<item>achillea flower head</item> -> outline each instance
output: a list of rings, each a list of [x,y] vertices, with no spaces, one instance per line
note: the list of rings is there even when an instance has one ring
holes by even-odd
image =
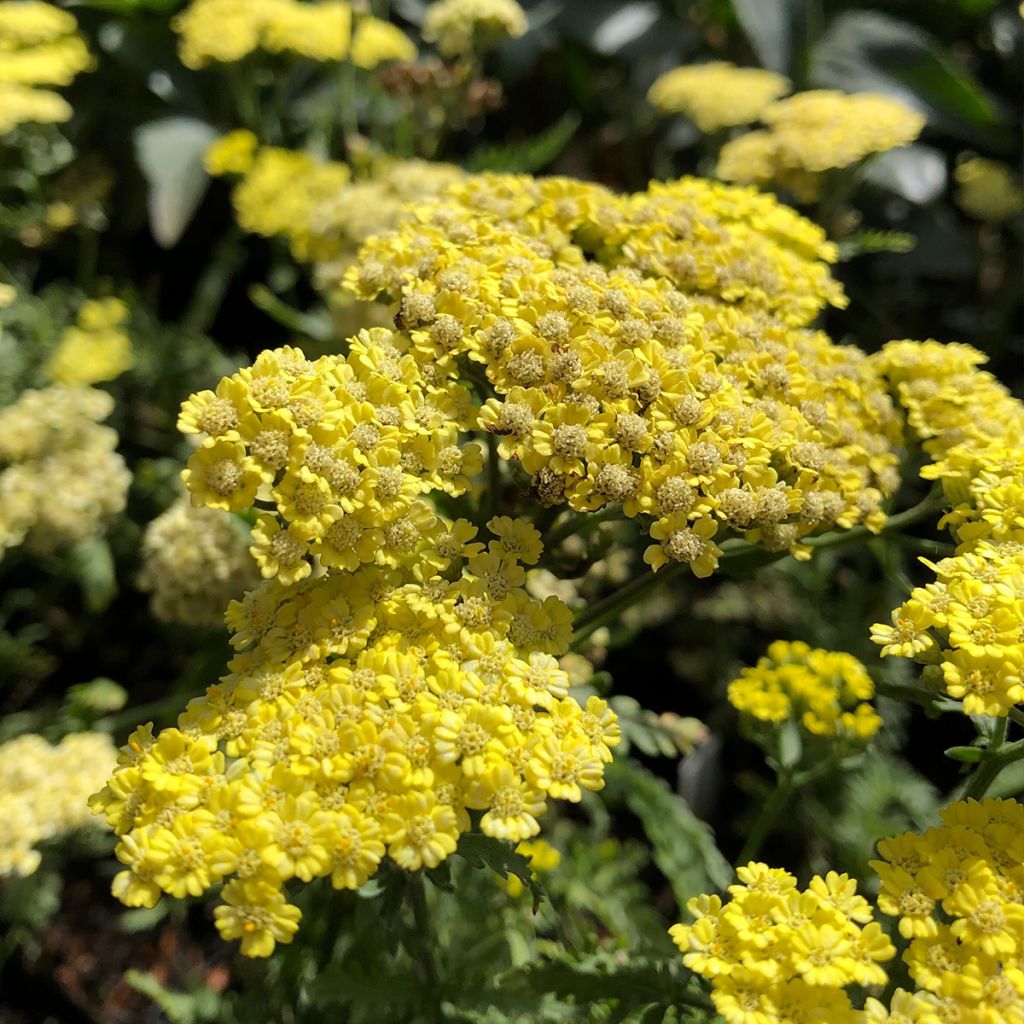
[[[59,94],[44,86],[67,86],[79,73],[93,69],[94,62],[72,14],[50,4],[32,0],[8,0],[0,3],[0,136],[25,123],[61,123],[71,119],[71,106]]]
[[[448,58],[469,56],[486,52],[507,39],[523,36],[527,29],[527,18],[521,6],[514,0],[437,0],[427,8],[422,30],[424,40],[435,44],[441,55]]]
[[[958,164],[954,172],[956,184],[955,203],[968,215],[978,220],[992,222],[1004,221],[1024,210],[1024,190],[1010,167],[1003,163],[979,157],[971,157]]]
[[[711,982],[714,1008],[728,1024],[805,1024],[826,1018],[838,1024],[854,1024],[862,1018],[851,1003],[847,987],[884,985],[888,977],[882,965],[893,958],[897,950],[873,918],[872,906],[858,893],[856,880],[835,872],[815,877],[804,891],[787,871],[752,862],[738,869],[739,883],[729,887],[729,900],[703,894],[689,901],[687,909],[694,923],[674,925],[669,931],[688,968]]]
[[[728,701],[743,714],[761,723],[778,724],[791,719],[797,721],[803,729],[815,736],[840,737],[861,745],[869,740],[883,723],[869,702],[874,694],[874,684],[863,665],[853,655],[811,648],[804,642],[775,641],[754,668],[746,668],[728,686]]]
[[[947,694],[962,701],[964,713],[1005,717],[1013,706],[1024,702],[1024,653],[1019,626],[1024,619],[1024,452],[1020,440],[1024,433],[1024,407],[989,373],[979,368],[987,357],[967,345],[894,340],[872,359],[895,390],[911,428],[932,460],[921,469],[921,477],[941,483],[949,507],[939,524],[949,529],[958,544],[954,556],[925,564],[935,572],[935,581],[914,589],[906,602],[892,612],[892,622],[873,625],[871,638],[882,647],[882,655],[909,657],[927,665],[937,664]]]
[[[98,300],[90,300],[83,304],[77,315],[76,324],[65,328],[60,341],[44,368],[48,377],[55,382],[70,385],[87,385],[112,380],[134,366],[134,357],[131,339],[124,328],[129,316],[128,308],[121,300],[113,298]]]
[[[36,734],[25,734],[0,745],[0,878],[11,874],[30,875],[37,869],[41,860],[39,843],[96,823],[88,808],[88,796],[113,770],[117,753],[107,734],[86,732],[69,735],[54,746]]]
[[[124,507],[131,476],[121,456],[115,451],[118,441],[117,432],[100,424],[110,413],[114,402],[108,394],[91,388],[57,385],[45,389],[25,391],[16,402],[0,410],[0,466],[7,464],[0,472],[0,551],[24,543],[33,551],[47,553],[61,546],[99,534]]]
[[[138,579],[139,586],[150,593],[154,616],[163,621],[206,626],[221,626],[225,610],[231,601],[239,599],[259,582],[258,568],[249,552],[249,539],[244,524],[227,513],[213,509],[192,507],[187,498],[181,498],[147,526],[142,543],[143,566]]]
[[[767,106],[759,117],[768,129],[749,133],[727,143],[722,148],[717,173],[723,180],[762,185],[772,182],[790,190],[802,202],[813,202],[819,194],[821,174],[854,165],[871,155],[906,145],[915,140],[925,125],[925,118],[915,110],[890,97],[873,93],[846,94],[832,90],[810,90],[779,100]]]
[[[648,100],[659,111],[666,114],[683,114],[690,118],[703,133],[710,133],[725,128],[748,124],[758,119],[769,104],[790,91],[790,83],[785,77],[764,69],[739,67],[727,62],[716,61],[679,67],[665,73],[654,82],[648,93]]]

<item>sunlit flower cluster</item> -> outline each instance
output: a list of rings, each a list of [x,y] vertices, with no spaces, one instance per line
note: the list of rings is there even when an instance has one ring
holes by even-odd
[[[97,535],[124,507],[131,476],[121,456],[115,450],[119,439],[115,431],[100,424],[114,408],[111,396],[95,389],[57,385],[43,389],[26,391],[12,404],[0,410],[0,465],[7,464],[0,472],[0,551],[24,543],[37,552],[49,552],[60,545]]]
[[[816,736],[841,737],[863,742],[869,740],[883,723],[869,702],[874,694],[874,684],[863,665],[850,654],[811,648],[804,642],[775,641],[754,667],[745,668],[728,686],[728,701],[741,712],[759,722],[776,725],[791,719],[796,721],[808,732]]]
[[[427,9],[422,28],[424,41],[436,44],[438,51],[445,57],[465,57],[486,52],[507,39],[521,37],[527,30],[527,21],[525,13],[516,0],[437,0]]]
[[[86,301],[79,310],[75,324],[64,329],[59,343],[45,366],[47,376],[58,383],[72,385],[87,385],[114,379],[134,365],[134,357],[131,339],[124,329],[129,316],[128,307],[118,298]]]
[[[892,1007],[904,1016],[886,1016],[882,1007],[869,1000],[867,1022],[957,1022],[961,1024],[1020,1024],[1024,1019],[1024,805],[1012,800],[959,801],[941,811],[942,825],[919,835],[910,833],[886,839],[878,844],[879,860],[871,862],[882,881],[877,905],[883,913],[899,918],[899,932],[910,944],[902,955],[918,992],[897,992]]]
[[[183,63],[192,68],[200,68],[212,63],[234,63],[259,50],[274,54],[290,54],[316,61],[339,61],[349,58],[359,67],[371,69],[388,60],[410,60],[416,57],[416,46],[395,26],[367,15],[358,17],[354,33],[352,5],[342,0],[320,0],[316,3],[297,0],[195,0],[175,20],[174,25],[180,37],[180,55]]]
[[[656,571],[669,562],[687,563],[699,577],[712,573],[721,552],[716,537],[727,531],[774,549],[806,553],[799,540],[820,528],[883,525],[882,500],[895,488],[899,429],[892,401],[860,352],[833,345],[823,333],[796,328],[828,301],[841,301],[821,259],[832,254],[819,230],[764,195],[692,179],[656,186],[636,196],[617,196],[600,187],[567,180],[486,175],[455,184],[443,200],[422,206],[396,230],[370,239],[345,281],[359,298],[392,300],[401,332],[385,340],[437,385],[468,373],[475,386],[473,417],[463,422],[494,435],[498,454],[528,472],[537,502],[586,512],[617,505],[649,526],[652,543],[644,556]]]
[[[0,136],[25,123],[63,123],[71,117],[72,110],[66,100],[47,86],[67,86],[79,73],[92,69],[93,61],[73,15],[52,4],[34,0],[8,0],[0,3]]]
[[[216,626],[222,624],[225,610],[230,602],[241,597],[259,582],[259,572],[249,552],[248,530],[242,522],[230,513],[207,508],[194,508],[187,498],[181,498],[147,526],[142,543],[143,566],[138,581],[140,588],[151,593],[153,614],[160,620],[195,625]]]
[[[752,184],[775,183],[790,190],[801,202],[811,202],[819,197],[822,173],[855,165],[868,156],[906,145],[918,137],[925,123],[924,116],[894,98],[874,93],[846,94],[829,90],[811,90],[780,100],[767,106],[759,117],[769,128],[747,133],[727,143],[721,150],[717,174],[724,180]]]
[[[846,987],[876,988],[885,984],[888,976],[882,965],[896,954],[895,947],[877,922],[872,921],[872,906],[858,893],[856,880],[834,872],[814,877],[806,889],[798,889],[796,879],[787,871],[752,862],[737,871],[741,883],[729,886],[730,899],[724,901],[717,895],[700,895],[686,904],[694,923],[674,925],[669,931],[688,968],[711,982],[714,1008],[728,1024],[807,1024],[826,1020],[833,1024],[858,1024],[862,1017],[852,1006]]]
[[[982,221],[999,222],[1024,211],[1024,190],[1011,167],[1004,163],[990,160],[980,157],[971,157],[957,164],[954,175],[957,186],[955,200],[958,206],[970,216]]]
[[[28,875],[37,870],[41,859],[39,844],[96,822],[88,807],[88,795],[105,781],[115,766],[116,751],[107,734],[86,732],[69,735],[54,746],[36,734],[25,734],[0,745],[0,879],[11,874]]]
[[[764,69],[738,67],[728,62],[717,61],[679,67],[659,76],[648,91],[648,100],[659,111],[669,114],[683,114],[690,118],[703,133],[710,133],[725,128],[748,124],[758,119],[768,105],[789,92],[791,84],[785,77]]]
[[[121,753],[118,770],[93,803],[121,837],[116,853],[127,868],[114,881],[114,894],[130,905],[152,906],[162,892],[181,898],[226,882],[216,918],[222,937],[241,940],[245,955],[264,956],[294,935],[300,914],[283,892],[286,882],[329,876],[335,888],[356,889],[375,873],[385,855],[406,871],[435,866],[454,852],[475,811],[483,834],[517,843],[537,835],[549,799],[581,800],[583,790],[598,790],[620,732],[607,703],[591,696],[583,708],[568,693],[568,678],[557,663],[571,640],[570,612],[559,600],[533,601],[523,589],[525,568],[541,556],[540,534],[525,522],[498,517],[487,524],[492,537],[485,547],[465,520],[446,523],[409,571],[369,566],[350,574],[336,572],[289,587],[271,580],[231,605],[228,615],[238,653],[227,676],[191,702],[176,726],[154,736],[149,725],[137,730]]]
[[[1005,716],[1011,707],[1024,701],[1024,650],[1021,631],[1024,611],[1024,407],[989,372],[979,369],[986,356],[967,345],[899,341],[888,344],[876,358],[881,372],[891,379],[910,424],[933,461],[922,468],[921,476],[941,484],[949,509],[939,524],[950,529],[958,543],[955,555],[927,565],[936,572],[936,581],[914,589],[906,602],[892,613],[892,623],[872,626],[872,638],[882,646],[882,655],[909,657],[942,670],[938,681],[950,696],[962,700],[965,713]]]

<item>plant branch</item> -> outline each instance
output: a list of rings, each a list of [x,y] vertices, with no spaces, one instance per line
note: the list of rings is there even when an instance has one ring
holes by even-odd
[[[429,909],[426,898],[425,885],[422,870],[410,873],[408,880],[408,893],[413,915],[413,925],[415,948],[415,958],[425,984],[435,989],[438,984],[439,976],[432,952],[433,937],[431,931]]]

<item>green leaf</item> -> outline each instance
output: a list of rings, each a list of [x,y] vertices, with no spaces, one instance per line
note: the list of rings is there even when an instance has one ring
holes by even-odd
[[[957,761],[965,763],[975,763],[980,762],[985,755],[985,750],[979,747],[971,746],[954,746],[944,750],[945,756]]]
[[[875,91],[888,94],[923,112],[931,122],[962,135],[977,137],[979,129],[992,129],[1002,121],[1000,112],[991,98],[971,76],[958,68],[936,39],[915,25],[876,12],[851,11],[837,17],[812,55],[812,77],[816,85],[839,88],[850,92]]]
[[[201,1024],[201,1022],[213,1021],[221,1016],[221,1002],[218,993],[204,986],[196,988],[188,992],[174,992],[164,987],[152,974],[130,969],[124,975],[125,982],[155,1003],[172,1024]]]
[[[114,560],[108,541],[101,537],[93,537],[77,542],[69,551],[69,561],[81,589],[84,601],[89,611],[95,613],[103,611],[110,603],[116,595],[118,590]]]
[[[665,781],[643,768],[625,759],[609,765],[606,775],[610,797],[623,802],[639,819],[652,846],[654,861],[671,886],[681,908],[695,895],[725,888],[733,881],[733,869],[718,850],[711,828],[696,817],[682,798],[676,795]]]
[[[794,6],[793,0],[732,0],[733,9],[762,66],[786,75],[791,68],[793,46]]]
[[[580,123],[579,114],[571,112],[564,115],[560,120],[540,134],[520,142],[481,146],[469,154],[467,161],[467,169],[474,172],[491,171],[510,173],[534,173],[544,169],[561,153],[575,135]]]
[[[799,725],[793,719],[789,719],[779,727],[778,740],[778,750],[779,762],[783,768],[793,768],[799,763],[803,752],[802,738]]]
[[[148,205],[151,232],[162,248],[171,248],[179,241],[204,197],[210,181],[202,162],[205,151],[218,134],[212,126],[196,118],[176,116],[147,123],[134,131],[134,141],[137,160],[149,186]]]
[[[476,868],[488,867],[503,878],[513,875],[521,880],[531,891],[535,913],[543,897],[543,893],[531,871],[529,861],[524,855],[517,853],[510,843],[475,832],[462,833],[456,853]]]

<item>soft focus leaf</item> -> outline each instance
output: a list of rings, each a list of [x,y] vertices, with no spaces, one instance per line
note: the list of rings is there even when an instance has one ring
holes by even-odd
[[[953,760],[965,763],[976,763],[982,760],[985,754],[985,750],[979,747],[973,746],[955,746],[946,749],[944,752],[946,756]]]
[[[916,144],[880,154],[869,161],[864,171],[865,180],[919,205],[930,202],[942,194],[947,184],[946,161],[941,151],[929,146]]]
[[[723,888],[732,882],[733,870],[717,848],[711,829],[696,817],[684,801],[672,791],[668,783],[636,764],[622,759],[609,766],[607,772],[609,795],[623,802],[640,821],[653,849],[653,859],[670,884],[680,907],[697,894]]]
[[[813,53],[812,77],[816,85],[851,91],[876,91],[888,94],[922,111],[933,122],[948,130],[970,133],[970,129],[991,129],[1000,122],[1000,114],[994,102],[971,76],[959,69],[937,41],[925,31],[909,23],[876,12],[852,11],[837,17]]]
[[[788,75],[791,66],[793,51],[794,0],[732,0],[733,9],[763,67]]]
[[[208,187],[209,179],[203,165],[203,154],[218,133],[211,125],[192,117],[171,117],[148,123],[136,130],[134,137],[137,160],[149,186],[148,203],[151,230],[158,244],[165,248],[172,248],[182,236],[199,206]]]
[[[570,112],[542,133],[521,142],[483,146],[474,150],[467,159],[467,168],[473,172],[492,171],[507,173],[532,173],[542,170],[560,154],[572,138],[580,124],[579,115]]]
[[[86,606],[91,612],[99,612],[106,608],[117,594],[118,589],[114,559],[108,542],[103,537],[92,537],[76,543],[69,552],[69,560],[79,583]]]

